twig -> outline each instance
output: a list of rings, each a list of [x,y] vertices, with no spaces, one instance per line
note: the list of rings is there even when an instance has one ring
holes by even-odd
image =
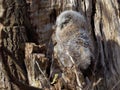
[[[98,82],[93,83],[93,87],[94,87],[100,83],[102,79],[103,78],[100,78],[96,81]]]
[[[76,69],[74,60],[73,59],[70,55],[68,51],[66,51],[66,53],[70,58],[70,59],[74,66],[74,70],[76,77],[77,82],[79,87],[80,87],[80,90],[82,90],[82,86],[80,82],[78,74]]]
[[[114,90],[116,86],[118,86],[120,83],[120,79],[113,87],[111,90]]]
[[[53,67],[54,57],[52,53],[52,60],[50,68],[50,74],[49,79],[52,75],[53,71]],[[53,51],[53,53],[54,53],[54,52]]]
[[[39,70],[45,78],[45,79],[50,87],[50,83],[43,72],[39,65],[37,61],[35,62],[37,65]]]

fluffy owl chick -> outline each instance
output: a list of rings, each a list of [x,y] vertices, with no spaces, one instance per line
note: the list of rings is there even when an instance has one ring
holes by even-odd
[[[72,65],[76,64],[79,68],[84,70],[88,68],[88,67],[91,63],[91,55],[92,57],[91,50],[91,42],[88,32],[86,28],[86,22],[84,17],[79,13],[75,11],[70,10],[62,12],[57,18],[56,22],[56,26],[55,37],[57,43],[55,47],[54,46],[54,51],[61,63],[66,67],[72,67]]]

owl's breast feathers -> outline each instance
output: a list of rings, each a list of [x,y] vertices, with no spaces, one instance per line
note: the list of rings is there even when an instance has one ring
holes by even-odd
[[[91,42],[88,35],[86,31],[82,30],[84,31],[80,30],[73,34],[73,32],[70,36],[70,34],[66,37],[61,40],[61,42],[59,42],[57,46],[59,47],[58,53],[59,51],[59,56],[60,60],[63,60],[61,61],[67,64],[69,60],[69,65],[70,63],[70,57],[65,53],[69,52],[70,55],[73,59],[77,66],[78,66],[82,69],[85,69],[90,65],[91,61],[92,60],[90,60],[92,56],[91,49],[92,45],[91,47]],[[63,57],[64,55],[64,59]]]
[[[91,42],[88,36],[84,31],[83,33],[79,33],[75,34],[72,38],[71,36],[71,40],[70,38],[69,40],[66,44],[68,45],[66,45],[69,52],[73,59],[75,60],[76,64],[78,64],[81,68],[85,69],[90,65],[91,61],[92,54],[91,47]]]

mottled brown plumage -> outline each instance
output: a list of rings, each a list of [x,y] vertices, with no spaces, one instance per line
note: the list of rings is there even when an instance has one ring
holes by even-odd
[[[92,58],[91,47],[92,46],[91,42],[86,26],[87,25],[84,17],[79,13],[75,11],[69,10],[67,11],[65,11],[60,14],[57,18],[56,25],[55,37],[54,37],[57,43],[55,47],[54,46],[54,51],[62,64],[66,67],[72,67],[74,63],[75,64],[79,67],[81,68],[79,69],[87,69],[88,67],[91,63],[91,56]]]

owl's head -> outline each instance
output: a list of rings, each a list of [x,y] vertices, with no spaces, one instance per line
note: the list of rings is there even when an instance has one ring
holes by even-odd
[[[57,18],[56,23],[56,27],[60,29],[63,29],[66,25],[71,24],[75,24],[79,26],[80,27],[85,26],[86,21],[85,20],[83,16],[78,12],[70,10],[69,10],[62,12]]]

